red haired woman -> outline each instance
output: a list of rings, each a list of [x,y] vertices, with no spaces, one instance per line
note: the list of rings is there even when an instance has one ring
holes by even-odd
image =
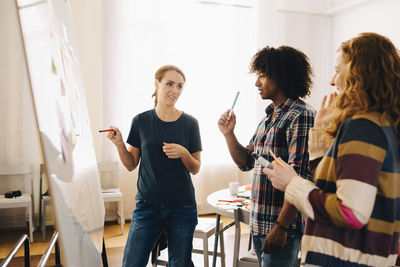
[[[363,33],[343,43],[338,51],[334,75],[331,84],[337,87],[339,93],[327,108],[322,107],[322,113],[317,114],[314,128],[310,135],[310,154],[314,162],[319,161],[314,174],[314,183],[298,177],[295,171],[287,164],[281,167],[274,161],[272,169],[263,169],[275,188],[286,192],[284,198],[308,216],[306,227],[301,246],[302,252],[301,262],[307,266],[395,266],[398,248],[400,227],[400,154],[399,150],[400,132],[400,59],[399,52],[388,38],[374,33]]]

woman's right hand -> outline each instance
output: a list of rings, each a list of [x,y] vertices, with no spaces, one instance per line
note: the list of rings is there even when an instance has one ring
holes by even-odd
[[[122,135],[120,131],[117,127],[111,126],[110,125],[110,129],[113,129],[113,131],[108,132],[107,137],[109,139],[117,146],[123,143],[123,140]]]
[[[315,118],[314,125],[314,130],[318,130],[325,127],[329,122],[333,113],[334,109],[334,101],[338,95],[337,92],[334,92],[329,95],[329,101],[327,105],[326,104],[326,100],[327,102],[328,95],[325,95],[322,101],[322,102],[321,106]]]
[[[229,113],[230,109],[223,114],[221,116],[219,120],[218,121],[218,125],[219,129],[223,135],[227,135],[228,133],[233,132],[236,122],[236,117],[233,111],[232,112],[230,116],[229,117]]]

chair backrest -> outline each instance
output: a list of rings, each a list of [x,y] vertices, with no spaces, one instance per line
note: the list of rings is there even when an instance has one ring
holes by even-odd
[[[39,187],[39,191],[40,197],[42,200],[42,195],[44,194],[42,189],[43,187],[43,174],[44,176],[46,169],[45,171],[45,167],[44,163],[41,163],[40,166],[40,170],[39,183],[40,181]]]
[[[119,174],[120,166],[119,162],[115,161],[111,161],[113,162],[102,162],[97,164],[100,178],[101,182],[101,186],[103,189],[112,188],[119,188]]]
[[[11,188],[6,186],[2,186],[3,189],[7,191],[12,190],[21,190],[23,194],[24,193],[28,194],[32,194],[33,186],[33,173],[32,166],[29,164],[23,164],[19,165],[0,165],[0,177],[17,176],[23,176],[24,180],[23,185],[16,183],[11,183]],[[19,188],[13,188],[13,186],[17,187]]]

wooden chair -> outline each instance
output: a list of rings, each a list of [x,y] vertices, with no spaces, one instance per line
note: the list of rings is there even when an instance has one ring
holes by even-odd
[[[248,251],[245,256],[239,258],[240,244],[241,229],[240,222],[244,223],[248,225],[250,221],[250,220],[249,212],[244,210],[240,208],[236,208],[238,209],[234,209],[235,229],[234,253],[233,258],[233,267],[258,267],[258,260],[256,254],[251,250]]]
[[[198,218],[198,224],[196,227],[194,234],[194,238],[199,238],[203,240],[203,249],[201,250],[197,249],[193,249],[193,253],[203,254],[204,260],[204,267],[209,267],[209,260],[208,262],[209,255],[213,256],[213,251],[208,251],[208,238],[214,235],[216,231],[216,222],[215,218]],[[223,232],[221,232],[220,237],[220,252],[216,254],[221,258],[221,267],[225,267],[225,256],[224,241]],[[224,222],[220,221],[220,229],[223,229],[223,223]]]
[[[50,196],[46,195],[43,195],[42,198],[42,207],[43,211],[41,221],[41,227],[42,237],[42,241],[43,243],[46,239],[46,207],[51,205],[51,201]]]
[[[45,172],[45,166],[42,162],[42,164],[40,164],[40,179],[39,192],[40,196],[39,203],[39,228],[41,229],[42,235],[42,241],[43,243],[46,239],[46,208],[51,205],[51,199],[49,195],[48,196],[48,191],[44,193],[42,191],[43,179],[43,175]]]
[[[0,165],[0,177],[11,176],[23,176],[24,178],[23,186],[20,186],[20,188],[12,188],[12,191],[21,190],[22,194],[23,195],[15,198],[5,198],[4,194],[0,195],[0,209],[25,208],[28,223],[29,233],[30,242],[33,242],[33,237],[34,227],[33,220],[34,216],[33,195],[33,175],[32,166],[28,164],[24,164],[22,165]]]
[[[123,206],[123,195],[119,188],[111,188],[103,182],[102,185],[102,195],[105,203],[110,202],[118,202],[117,217],[118,221],[121,226],[121,234],[124,235],[124,226],[125,222]],[[119,183],[118,179],[119,173],[119,162],[104,162],[102,163],[98,163],[98,168],[100,179],[107,173],[113,179],[112,184],[119,186],[118,183]]]

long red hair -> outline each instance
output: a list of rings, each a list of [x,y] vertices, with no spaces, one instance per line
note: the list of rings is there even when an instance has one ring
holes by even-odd
[[[391,123],[400,141],[400,53],[388,38],[375,33],[362,33],[355,37],[342,43],[340,49],[346,63],[345,88],[339,95],[336,100],[336,108],[331,122],[325,130],[327,136],[331,139],[335,137],[338,129],[345,119],[353,115],[368,112],[377,112],[381,114],[381,119],[388,119]]]

